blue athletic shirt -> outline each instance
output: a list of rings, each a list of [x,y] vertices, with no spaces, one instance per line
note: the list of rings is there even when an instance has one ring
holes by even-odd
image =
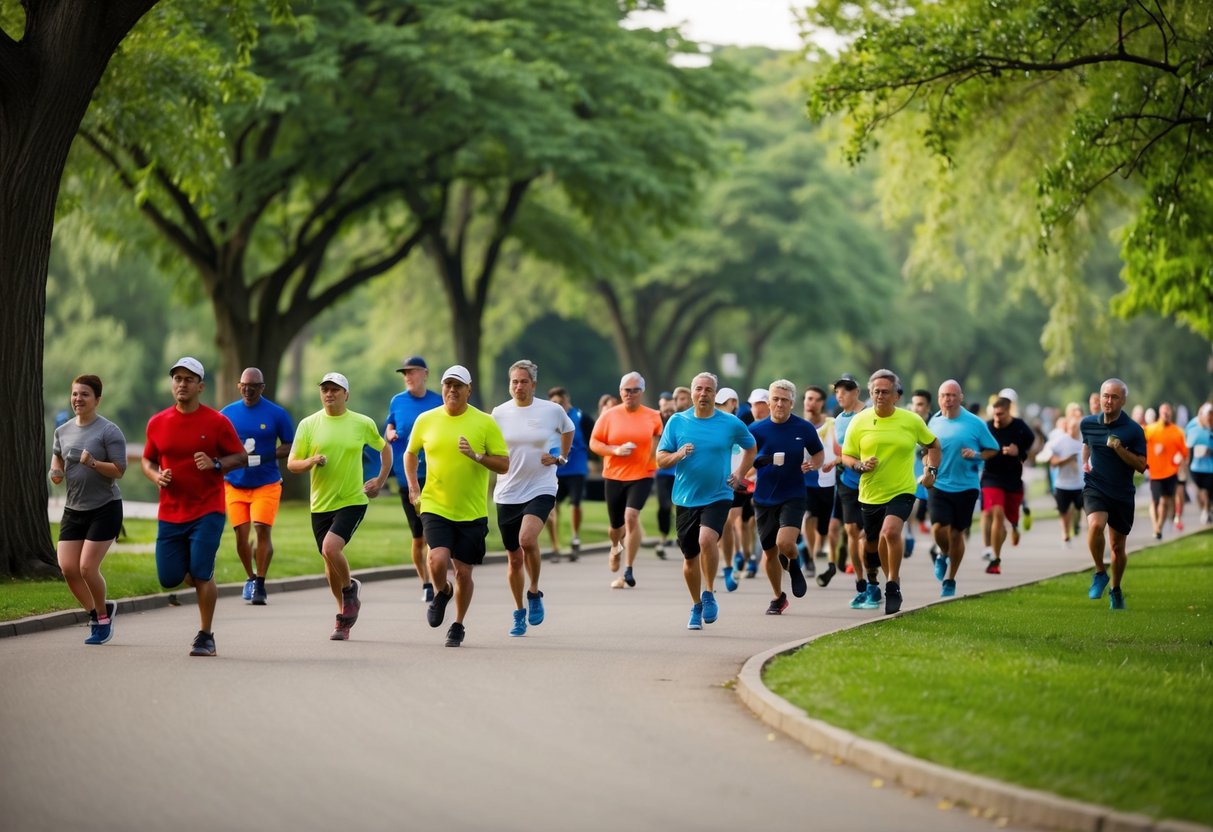
[[[852,420],[861,410],[853,413],[839,412],[835,418],[835,426],[837,442],[840,448],[844,443],[846,432]],[[854,490],[858,490],[860,481],[860,474],[849,468],[842,468],[839,476],[841,482]]]
[[[956,418],[950,418],[938,412],[929,420],[928,427],[941,444],[941,460],[934,486],[942,491],[950,493],[979,489],[983,460],[978,456],[967,460],[960,454],[965,447],[978,451],[1001,449],[986,422],[977,415],[962,407]]]
[[[276,455],[278,442],[293,443],[295,434],[294,424],[288,412],[280,406],[263,397],[251,408],[241,399],[225,407],[220,411],[233,425],[242,443],[251,437],[255,441],[254,449],[248,453],[250,457],[260,456],[260,464],[231,470],[225,474],[226,481],[236,488],[251,489],[281,481],[282,477]]]
[[[566,463],[557,467],[557,477],[570,476],[588,476],[588,447],[585,431],[585,418],[583,413],[578,407],[571,407],[567,413],[574,426],[574,433]]]
[[[392,442],[393,472],[401,488],[407,490],[407,480],[404,469],[403,458],[414,423],[420,414],[443,405],[442,395],[428,389],[422,397],[416,397],[406,390],[393,397],[390,402],[389,409],[384,425],[385,432],[388,424],[394,425],[398,435],[396,441]],[[426,468],[424,451],[420,451],[417,474],[418,481],[425,480]]]
[[[1186,427],[1185,439],[1191,453],[1190,472],[1209,474],[1213,473],[1213,431],[1200,425],[1198,418],[1193,417]]]
[[[757,455],[766,457],[778,452],[785,453],[785,463],[780,467],[772,462],[757,469],[755,489],[753,493],[753,500],[756,505],[771,506],[779,505],[793,499],[803,499],[805,493],[804,476],[801,470],[806,451],[810,456],[822,451],[823,447],[815,426],[801,417],[792,414],[784,423],[777,423],[768,418],[753,423],[749,428],[757,443]]]
[[[686,508],[702,507],[723,500],[732,500],[734,492],[727,482],[730,473],[733,445],[746,449],[755,446],[755,438],[740,419],[733,415],[717,410],[708,418],[697,418],[692,409],[672,415],[667,424],[656,449],[672,453],[688,442],[694,446],[694,451],[685,459],[678,461],[672,497],[674,504]]]
[[[1132,503],[1135,495],[1134,475],[1136,471],[1122,460],[1116,452],[1106,444],[1108,434],[1116,435],[1127,451],[1143,456],[1147,453],[1144,430],[1122,411],[1112,423],[1106,424],[1102,413],[1086,416],[1081,420],[1080,429],[1083,443],[1091,447],[1090,458],[1091,470],[1085,474],[1084,483],[1111,498],[1124,502]]]

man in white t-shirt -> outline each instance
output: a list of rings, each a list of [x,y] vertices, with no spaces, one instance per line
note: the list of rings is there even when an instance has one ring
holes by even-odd
[[[836,474],[835,470],[837,441],[834,418],[824,412],[827,397],[826,390],[817,386],[808,386],[805,391],[803,401],[803,417],[814,426],[825,451],[821,469],[805,472],[806,510],[802,528],[806,549],[806,562],[811,563],[814,557],[829,559],[825,568],[816,578],[817,585],[825,588],[838,570],[834,562],[841,528],[841,521],[833,516]],[[840,566],[845,570],[845,562]]]
[[[1080,436],[1079,425],[1083,416],[1081,406],[1077,403],[1070,403],[1066,408],[1065,415],[1058,419],[1056,428],[1051,432],[1045,445],[1037,457],[1037,462],[1050,465],[1052,475],[1053,493],[1061,520],[1062,546],[1069,549],[1075,513],[1082,514],[1082,491],[1084,482],[1081,458],[1083,444]]]
[[[491,415],[500,428],[509,449],[509,469],[498,477],[494,494],[502,543],[508,554],[508,582],[516,604],[510,636],[524,636],[528,625],[537,626],[544,620],[543,594],[538,586],[541,558],[539,536],[554,506],[558,486],[557,467],[565,462],[574,436],[575,426],[562,406],[549,400],[535,398],[538,370],[534,362],[525,359],[514,362],[509,369],[510,400],[494,408]],[[529,581],[525,609],[523,602],[524,572]]]

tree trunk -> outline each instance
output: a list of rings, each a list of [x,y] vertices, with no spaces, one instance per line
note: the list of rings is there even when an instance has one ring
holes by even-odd
[[[26,28],[19,44],[0,31],[0,289],[6,301],[0,305],[0,378],[10,403],[0,411],[0,457],[6,469],[0,480],[0,505],[4,505],[4,534],[0,538],[0,576],[33,576],[57,574],[47,515],[47,454],[42,397],[43,382],[42,361],[47,274],[56,200],[69,148],[108,61],[131,27],[156,0],[100,0],[84,3],[26,0]]]

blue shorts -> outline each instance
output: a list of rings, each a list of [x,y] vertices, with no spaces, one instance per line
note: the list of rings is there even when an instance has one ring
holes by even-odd
[[[174,523],[161,520],[158,525],[155,554],[158,577],[162,587],[171,588],[180,585],[188,574],[196,581],[207,581],[213,578],[216,557],[226,520],[224,512],[213,512],[191,521],[180,523]]]

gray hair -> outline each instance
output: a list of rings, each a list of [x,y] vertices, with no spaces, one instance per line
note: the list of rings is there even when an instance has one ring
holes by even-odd
[[[619,386],[621,390],[627,386],[628,379],[635,378],[637,383],[635,384],[644,392],[646,386],[644,378],[639,372],[632,371],[627,373],[626,373],[621,377]]]
[[[694,387],[695,382],[701,378],[710,379],[714,389],[719,390],[719,381],[717,376],[713,373],[704,371],[699,373],[693,377],[691,386]]]
[[[512,373],[515,369],[522,369],[526,370],[532,381],[537,383],[538,377],[538,365],[531,361],[526,359],[521,359],[511,364],[507,375]]]
[[[892,371],[887,369],[879,369],[871,374],[868,383],[869,392],[872,385],[876,380],[883,379],[887,379],[893,382],[895,392],[900,395],[902,391],[902,386],[898,375]]]
[[[796,401],[797,392],[795,384],[789,380],[785,379],[779,379],[769,384],[769,389],[779,389],[787,392],[792,400]]]
[[[1101,388],[1108,384],[1116,384],[1121,388],[1123,396],[1127,399],[1129,392],[1127,384],[1118,378],[1110,378],[1101,383]]]

